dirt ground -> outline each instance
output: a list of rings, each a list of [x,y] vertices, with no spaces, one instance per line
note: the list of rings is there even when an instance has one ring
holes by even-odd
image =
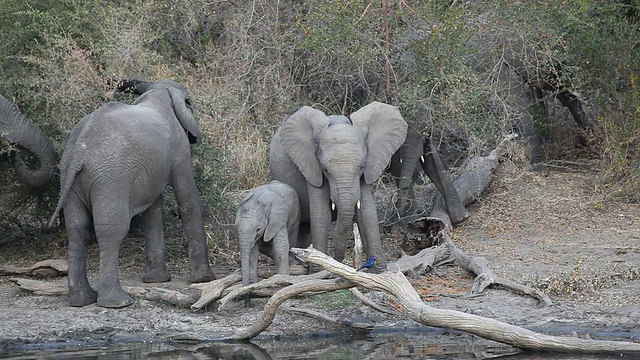
[[[573,330],[580,336],[602,337],[640,342],[640,205],[604,200],[594,189],[593,179],[597,172],[554,171],[547,177],[538,176],[505,162],[498,170],[494,180],[481,199],[470,207],[471,219],[449,233],[455,243],[468,254],[487,257],[495,274],[541,289],[554,300],[554,306],[543,307],[532,298],[497,287],[489,287],[483,294],[473,297],[465,296],[474,278],[462,269],[452,265],[438,267],[428,274],[417,274],[412,281],[429,305],[481,315],[544,332],[570,335]],[[93,305],[80,308],[68,307],[66,296],[38,296],[23,291],[6,278],[0,278],[0,350],[50,343],[80,344],[101,341],[117,342],[180,339],[191,333],[209,341],[230,335],[254,322],[266,300],[256,299],[252,308],[245,308],[242,302],[235,302],[225,311],[180,309],[165,303],[138,299],[133,306],[122,309],[105,309]],[[364,305],[346,290],[339,293],[298,297],[287,302],[286,306],[310,308],[343,320],[371,322],[378,328],[416,327],[416,323],[406,318],[379,313]],[[281,310],[270,327],[261,336],[315,335],[346,331],[340,326]],[[122,285],[146,286],[140,282],[143,264],[139,253],[134,260],[123,260]],[[188,292],[187,274],[180,265],[170,267],[174,280],[161,286]],[[394,304],[386,294],[365,292],[367,296],[383,304]],[[29,257],[35,261],[57,256],[44,250]],[[229,268],[216,268],[216,276],[221,277],[230,272]],[[52,280],[66,284],[66,277]],[[25,257],[25,263],[10,265],[29,266]],[[95,266],[90,280],[95,281]]]

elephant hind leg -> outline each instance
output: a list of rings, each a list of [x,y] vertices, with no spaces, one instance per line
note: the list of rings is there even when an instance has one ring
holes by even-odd
[[[117,214],[109,217],[104,217],[99,214],[94,214],[95,230],[100,252],[100,263],[98,283],[98,294],[97,303],[99,306],[111,308],[119,308],[131,305],[134,301],[132,297],[123,290],[119,280],[119,252],[121,244],[128,232],[130,220],[127,209],[121,209],[124,211],[112,212],[108,212],[111,214]]]
[[[97,302],[97,292],[90,286],[86,272],[86,260],[88,243],[91,237],[92,220],[89,212],[82,202],[77,199],[70,197],[64,209],[65,213],[65,221],[68,237],[68,255],[69,267],[68,272],[69,306],[79,307],[91,304]]]

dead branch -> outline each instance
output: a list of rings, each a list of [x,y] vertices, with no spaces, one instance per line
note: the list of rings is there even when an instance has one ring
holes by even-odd
[[[339,320],[335,318],[329,316],[312,310],[293,307],[287,306],[282,306],[281,308],[286,311],[300,314],[325,321],[334,324],[349,327],[361,331],[369,331],[373,329],[374,325],[370,323],[355,322],[344,320]]]
[[[466,206],[474,202],[482,193],[492,180],[493,172],[498,165],[500,154],[506,142],[518,136],[515,134],[508,134],[488,156],[474,156],[467,159],[463,168],[458,178],[454,181],[454,185],[460,197],[461,202]],[[450,228],[452,227],[448,212],[442,196],[439,192],[436,192],[433,203],[433,207],[429,216],[442,219],[446,225]]]
[[[461,249],[456,246],[446,232],[442,231],[441,234],[445,246],[450,249],[451,257],[455,260],[455,264],[460,266],[477,275],[473,285],[469,292],[473,295],[478,294],[483,292],[485,288],[493,284],[501,285],[518,293],[531,296],[535,298],[545,305],[548,306],[554,305],[552,301],[546,294],[538,290],[495,275],[489,267],[487,260],[483,257],[473,256],[466,255]]]
[[[21,289],[25,290],[30,291],[37,295],[68,295],[68,287],[66,283],[57,283],[21,278],[11,278],[9,280],[17,284]]]
[[[352,282],[339,278],[324,280],[311,280],[291,285],[282,289],[277,292],[268,300],[260,317],[252,326],[229,337],[228,340],[244,340],[252,338],[258,335],[270,325],[274,318],[278,308],[283,302],[295,296],[308,293],[332,291],[351,288],[355,285]]]
[[[582,353],[605,353],[640,352],[640,343],[636,343],[620,341],[608,341],[590,340],[541,334],[496,320],[475,315],[452,310],[434,308],[425,304],[402,272],[395,272],[387,271],[381,274],[377,274],[358,272],[353,268],[338,262],[323,253],[313,249],[304,249],[294,248],[290,250],[302,260],[320,266],[333,273],[347,280],[345,286],[356,284],[369,289],[387,292],[397,297],[401,305],[406,311],[407,316],[413,320],[429,326],[465,331],[487,339],[507,344],[518,348],[539,351],[571,352]],[[269,313],[272,319],[278,305],[282,303],[283,299],[308,291],[309,287],[298,286],[297,288],[288,287],[275,294],[265,307],[262,315]],[[314,289],[318,289],[327,290],[331,287],[339,287],[337,280],[325,283],[315,283]],[[246,331],[243,335],[258,335]]]
[[[355,287],[353,287],[349,289],[351,293],[364,303],[366,305],[380,312],[392,315],[401,315],[400,313],[394,310],[390,310],[384,307],[377,304],[370,300]]]
[[[156,287],[148,288],[136,286],[127,286],[123,289],[131,295],[138,298],[156,301],[162,301],[180,307],[185,307],[187,308],[197,300],[197,295],[193,294],[186,294],[178,291]],[[21,278],[11,278],[10,281],[14,282],[22,289],[32,292],[36,295],[61,296],[68,294],[68,287],[67,283],[57,283],[46,281]]]
[[[239,269],[221,279],[217,279],[206,283],[201,283],[191,284],[189,288],[202,290],[201,298],[190,307],[193,309],[200,309],[221,296],[222,292],[230,286],[242,280],[241,270]]]
[[[13,267],[9,266],[5,267],[4,266],[0,267],[0,276],[9,276],[20,275],[31,276],[39,278],[48,278],[61,276],[65,276],[68,271],[68,264],[66,260],[62,259],[50,259],[38,262],[29,267]]]
[[[247,286],[239,287],[228,293],[223,298],[219,300],[218,310],[222,310],[228,303],[230,301],[244,294],[250,293],[260,289],[261,290],[270,288],[286,286],[311,280],[320,279],[324,279],[332,276],[333,275],[326,271],[322,271],[314,274],[293,276],[288,275],[276,274],[269,278]]]
[[[149,288],[137,286],[128,286],[123,288],[127,293],[135,297],[147,300],[165,302],[183,308],[188,308],[195,303],[198,298],[197,294],[187,294],[177,291],[164,288],[155,287]]]

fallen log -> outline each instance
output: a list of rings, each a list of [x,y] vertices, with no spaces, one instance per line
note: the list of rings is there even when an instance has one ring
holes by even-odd
[[[496,341],[526,350],[581,353],[640,353],[640,343],[617,341],[592,340],[541,334],[496,320],[458,311],[434,308],[424,303],[402,272],[398,271],[387,271],[381,274],[359,272],[347,265],[341,264],[325,254],[316,250],[294,248],[290,250],[302,260],[321,267],[342,278],[295,284],[285,288],[276,293],[267,303],[259,320],[252,326],[234,335],[229,339],[248,339],[257,335],[269,325],[282,302],[294,296],[311,291],[330,291],[360,286],[373,290],[383,291],[395,296],[405,311],[406,316],[415,321],[430,326],[452,329],[467,332],[491,340]]]
[[[17,284],[21,289],[26,290],[32,292],[37,295],[68,295],[68,287],[66,283],[60,283],[48,282],[39,280],[35,280],[22,278],[11,278],[9,280]]]
[[[462,203],[466,206],[476,201],[491,181],[493,173],[499,162],[499,157],[505,142],[509,141],[517,136],[517,134],[511,134],[506,136],[490,154],[486,156],[474,156],[467,159],[459,176],[454,182],[455,187]],[[444,200],[441,193],[437,192],[434,196],[433,205],[429,217],[440,218],[450,229],[452,226]]]
[[[32,276],[38,278],[48,278],[62,276],[66,276],[68,269],[68,264],[66,260],[62,259],[49,259],[35,263],[28,267],[22,267],[0,266],[0,276],[16,276],[14,275]]]

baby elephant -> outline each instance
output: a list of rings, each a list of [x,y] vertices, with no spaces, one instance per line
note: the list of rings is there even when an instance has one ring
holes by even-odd
[[[258,251],[274,259],[278,274],[289,274],[289,250],[291,246],[296,246],[300,216],[300,207],[298,197],[294,189],[287,184],[274,180],[267,184],[253,188],[241,202],[237,212],[235,223],[238,232],[241,255],[242,275],[242,281],[244,286],[257,282],[258,278],[257,271]],[[247,305],[249,298],[244,298]]]

